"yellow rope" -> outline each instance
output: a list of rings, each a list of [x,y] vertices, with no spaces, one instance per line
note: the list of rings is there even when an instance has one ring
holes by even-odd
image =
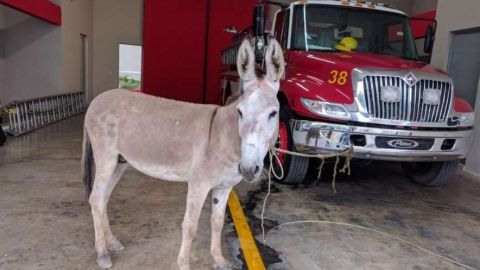
[[[336,181],[337,169],[339,161],[339,156],[337,156],[336,159],[334,169],[333,171],[332,184],[333,193],[336,194],[336,190],[335,185]]]
[[[322,159],[340,156],[345,156],[347,157],[352,155],[353,153],[353,147],[351,147],[343,151],[337,153],[327,154],[310,154],[295,152],[273,147],[272,150],[276,152],[283,153],[291,155],[299,156],[303,157],[318,158]]]

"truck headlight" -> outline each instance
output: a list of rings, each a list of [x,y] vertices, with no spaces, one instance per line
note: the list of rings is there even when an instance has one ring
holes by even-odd
[[[459,113],[459,117],[460,125],[463,126],[473,126],[474,124],[474,112],[471,112],[467,113]]]
[[[321,116],[337,119],[346,120],[351,120],[351,115],[343,105],[315,100],[305,98],[301,98],[301,102],[304,107],[310,111]]]

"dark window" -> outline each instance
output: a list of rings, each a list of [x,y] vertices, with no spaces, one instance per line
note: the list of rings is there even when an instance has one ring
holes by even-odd
[[[274,36],[280,43],[282,47],[282,48],[286,49],[288,44],[288,36],[289,24],[290,10],[283,10],[277,14],[274,31]]]
[[[342,43],[342,39],[348,37],[356,41],[356,47],[352,51],[392,55],[416,60],[417,56],[415,45],[410,26],[408,17],[403,15],[390,12],[383,12],[361,8],[328,6],[319,4],[310,4],[305,6],[297,6],[295,9],[293,47],[299,50],[336,51],[338,47]]]
[[[282,33],[283,29],[283,23],[285,15],[285,11],[282,11],[277,14],[275,24],[273,36],[279,41],[281,40]]]
[[[283,28],[282,33],[281,40],[281,44],[282,48],[286,49],[288,45],[288,38],[289,26],[290,14],[290,10],[286,10],[284,18]]]
[[[297,50],[305,50],[305,41],[304,14],[304,10],[303,5],[297,5],[294,9],[294,16],[293,20],[294,24],[293,25],[292,30],[293,48]]]

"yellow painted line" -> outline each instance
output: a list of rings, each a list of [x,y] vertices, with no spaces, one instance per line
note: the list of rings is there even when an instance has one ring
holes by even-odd
[[[248,270],[266,270],[266,269],[253,236],[250,229],[236,193],[232,190],[229,197],[228,202],[229,209],[235,226],[242,250],[247,266]]]

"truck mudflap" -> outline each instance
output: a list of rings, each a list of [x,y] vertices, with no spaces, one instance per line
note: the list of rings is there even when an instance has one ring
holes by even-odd
[[[290,123],[292,127],[292,137],[297,150],[306,153],[322,153],[339,151],[343,151],[353,146],[354,150],[354,158],[365,159],[393,161],[442,161],[455,160],[465,158],[468,153],[473,137],[474,129],[458,130],[433,131],[427,130],[401,130],[397,129],[335,124],[305,120],[300,120],[292,119]]]

